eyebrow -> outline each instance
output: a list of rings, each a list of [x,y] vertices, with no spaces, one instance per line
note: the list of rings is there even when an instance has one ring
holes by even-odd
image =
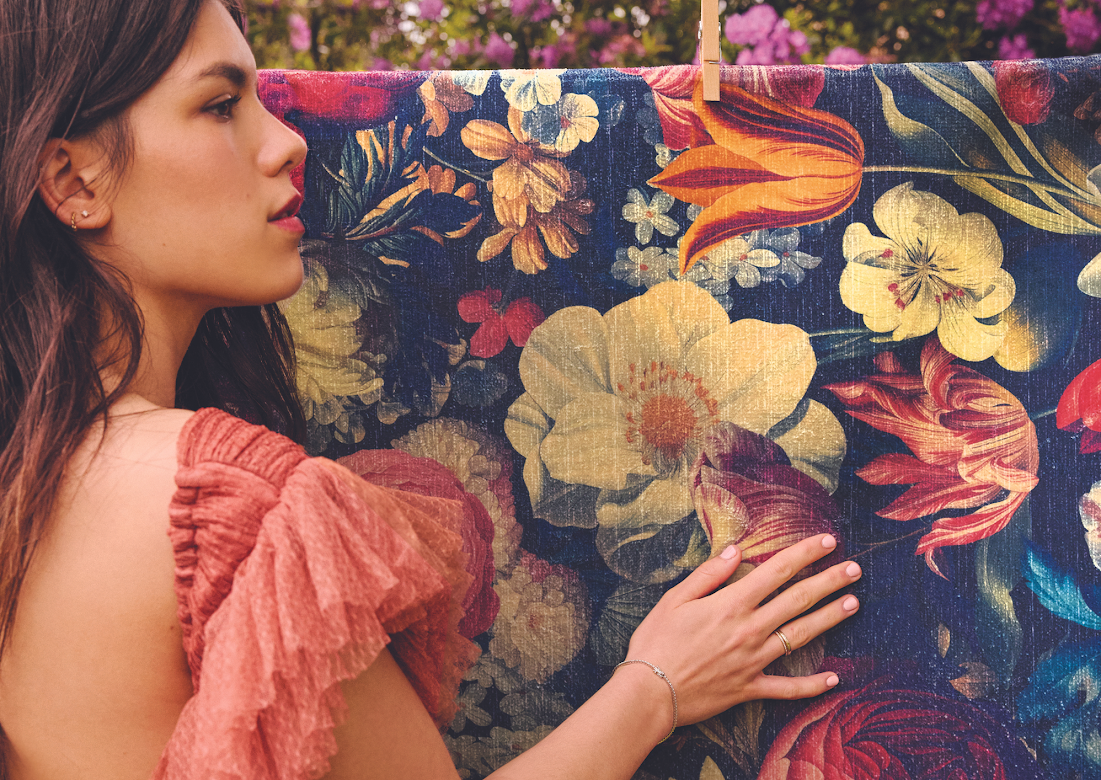
[[[201,80],[206,78],[215,77],[223,78],[229,81],[238,88],[243,88],[248,80],[248,76],[245,70],[239,66],[228,62],[219,62],[209,67],[203,71],[197,76],[196,80]]]

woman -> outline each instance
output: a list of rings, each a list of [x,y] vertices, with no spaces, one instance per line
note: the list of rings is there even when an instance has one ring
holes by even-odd
[[[214,777],[444,778],[457,776],[429,714],[447,694],[435,677],[457,674],[432,651],[454,647],[441,627],[456,617],[439,594],[452,590],[455,539],[416,502],[367,485],[332,463],[308,458],[284,437],[206,407],[220,407],[296,436],[304,428],[293,398],[290,338],[274,302],[290,296],[301,283],[299,200],[288,175],[306,154],[302,141],[266,111],[257,98],[255,65],[240,29],[240,10],[229,0],[12,0],[0,6],[0,194],[0,330],[0,636],[0,725],[5,733],[4,772],[15,779]],[[726,549],[671,590],[633,635],[628,660],[601,690],[544,741],[500,770],[494,777],[628,778],[673,725],[694,723],[748,699],[813,697],[839,683],[831,672],[795,679],[764,676],[763,667],[856,612],[856,599],[847,595],[809,613],[808,608],[860,577],[859,566],[840,562],[761,603],[800,570],[834,549],[833,537],[820,535],[781,552],[738,583],[719,589],[740,563],[737,548]]]

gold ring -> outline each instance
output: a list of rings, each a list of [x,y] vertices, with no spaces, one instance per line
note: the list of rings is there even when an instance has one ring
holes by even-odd
[[[787,638],[780,629],[777,629],[772,632],[776,635],[783,645],[785,657],[791,654],[793,649],[791,644]]]

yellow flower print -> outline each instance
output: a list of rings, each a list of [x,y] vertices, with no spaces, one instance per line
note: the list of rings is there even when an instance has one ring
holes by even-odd
[[[647,555],[631,551],[693,515],[690,470],[712,425],[724,420],[770,438],[784,450],[793,466],[833,491],[846,444],[840,424],[828,409],[804,397],[817,363],[807,335],[797,327],[750,320],[733,322],[712,296],[689,281],[668,281],[604,313],[582,306],[560,309],[534,330],[521,356],[519,370],[526,392],[511,407],[503,427],[512,445],[525,458],[524,477],[536,515],[555,525],[597,528],[597,546],[612,570],[636,581],[660,582],[673,578],[690,566],[657,539]]]
[[[492,179],[494,211],[499,222],[524,227],[529,206],[539,213],[548,213],[564,198],[570,187],[570,173],[555,155],[545,153],[534,143],[525,143],[527,136],[520,130],[520,138],[510,128],[485,120],[472,120],[461,131],[462,141],[474,154],[484,159],[503,162],[494,170]],[[519,124],[510,120],[510,125]]]
[[[913,182],[894,187],[878,199],[873,210],[874,221],[886,237],[874,236],[863,223],[850,224],[843,238],[843,254],[848,262],[840,280],[840,295],[845,305],[864,316],[864,324],[873,331],[887,333],[895,341],[922,336],[935,330],[943,346],[951,353],[970,362],[992,357],[1006,337],[1006,322],[981,322],[1003,312],[1014,300],[1016,286],[1011,275],[1001,268],[1003,257],[1002,245],[992,221],[978,213],[959,214],[948,202],[931,193],[913,190]]]
[[[330,286],[324,266],[308,264],[306,280],[298,292],[280,305],[292,334],[296,350],[296,384],[305,415],[311,426],[334,426],[333,434],[342,441],[355,443],[363,439],[363,425],[345,403],[354,396],[367,405],[378,402],[384,382],[373,366],[360,359],[365,354],[354,324],[361,312],[357,304],[338,289]]]

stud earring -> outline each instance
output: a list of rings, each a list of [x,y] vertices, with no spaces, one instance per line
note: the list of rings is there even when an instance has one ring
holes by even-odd
[[[77,218],[77,213],[74,211],[71,216],[71,227],[74,232],[78,230],[76,222]],[[81,216],[85,218],[89,216],[88,212],[85,210],[80,211]]]

